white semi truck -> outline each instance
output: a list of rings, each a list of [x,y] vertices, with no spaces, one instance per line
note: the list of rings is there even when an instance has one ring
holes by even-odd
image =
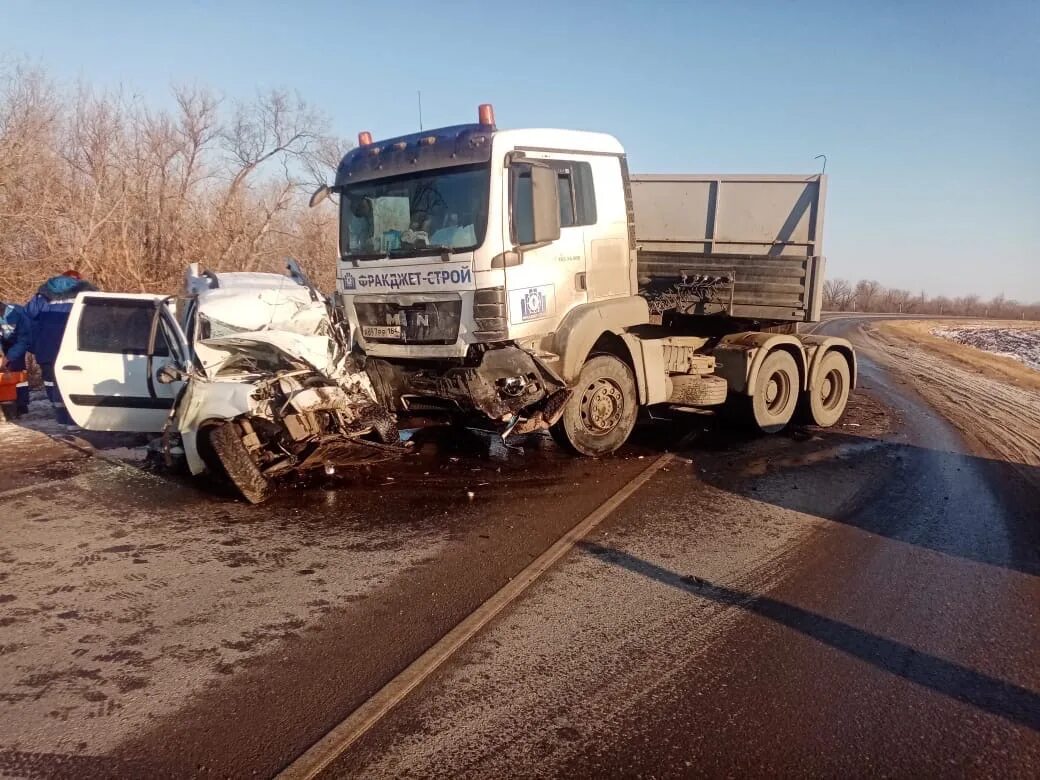
[[[839,421],[856,380],[856,357],[847,340],[797,334],[795,324],[819,319],[824,269],[822,238],[826,176],[630,175],[621,143],[607,134],[551,129],[498,130],[490,105],[481,105],[477,122],[376,141],[366,132],[339,165],[334,184],[315,193],[313,205],[332,193],[338,196],[341,228],[336,291],[378,396],[397,413],[446,410],[455,415],[480,415],[504,434],[549,428],[558,442],[584,455],[604,455],[622,446],[635,425],[639,408],[660,405],[733,408],[765,433],[782,430],[795,415],[823,427]]]

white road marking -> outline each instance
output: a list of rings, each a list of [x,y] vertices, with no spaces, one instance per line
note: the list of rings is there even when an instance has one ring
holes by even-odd
[[[672,455],[664,454],[652,461],[648,467],[572,528],[536,559],[357,709],[280,773],[278,780],[299,780],[315,778],[355,743],[497,615],[565,555],[582,539],[613,512],[671,460]]]

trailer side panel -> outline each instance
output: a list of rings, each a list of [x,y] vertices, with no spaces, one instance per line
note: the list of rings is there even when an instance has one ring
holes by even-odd
[[[824,175],[787,176],[639,175],[631,177],[638,256],[637,273],[641,290],[660,311],[676,306],[689,314],[720,315],[771,322],[814,321],[819,317],[824,266],[822,240],[826,179]]]

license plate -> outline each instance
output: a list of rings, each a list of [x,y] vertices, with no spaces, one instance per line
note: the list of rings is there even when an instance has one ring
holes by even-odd
[[[402,333],[401,326],[370,326],[366,325],[362,327],[362,335],[366,338],[394,338],[398,339],[402,338]]]

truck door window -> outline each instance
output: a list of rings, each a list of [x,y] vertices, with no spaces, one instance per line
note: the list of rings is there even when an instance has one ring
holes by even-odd
[[[85,298],[78,328],[78,346],[81,351],[107,353],[146,355],[155,307],[151,300],[118,300]],[[170,355],[164,328],[159,328],[154,354],[163,357]]]
[[[561,227],[567,227],[596,224],[596,208],[591,165],[586,162],[555,160],[546,161],[557,171],[559,190],[560,216]]]
[[[569,227],[577,225],[572,177],[570,169],[558,169],[557,172],[560,212],[560,223],[561,227]]]
[[[597,221],[597,212],[594,185],[594,180],[590,164],[586,162],[579,162],[574,165],[573,172],[576,209],[576,224],[585,225],[594,225]]]
[[[532,181],[529,167],[522,167],[513,180],[513,212],[512,216],[516,242],[521,245],[533,243],[534,237],[534,221],[532,207]]]

